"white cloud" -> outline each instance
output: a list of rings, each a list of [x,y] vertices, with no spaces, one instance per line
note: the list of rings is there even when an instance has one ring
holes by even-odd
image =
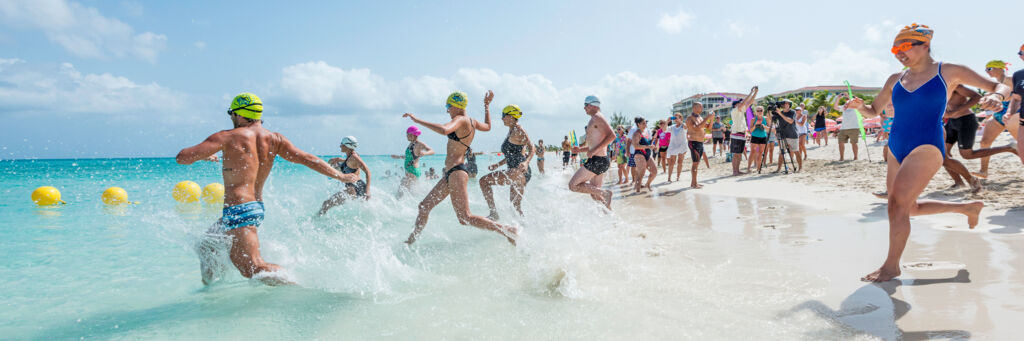
[[[196,41],[194,44],[195,47],[200,50],[205,50],[205,49],[207,45],[204,41]]]
[[[881,86],[890,74],[899,70],[894,60],[884,60],[868,52],[856,51],[841,42],[834,50],[827,52],[818,51],[813,53],[814,59],[810,62],[782,62],[766,60],[727,64],[722,70],[723,82],[742,88],[743,84],[762,84],[761,88],[776,92],[807,86],[822,85],[837,85],[848,79],[852,83],[865,86]]]
[[[135,17],[142,17],[144,14],[144,8],[142,4],[136,1],[122,1],[120,4],[122,9],[127,15]]]
[[[0,16],[7,25],[20,28],[40,29],[52,41],[60,45],[77,56],[95,58],[105,58],[111,56],[118,58],[135,57],[154,62],[157,56],[165,47],[167,38],[163,35],[150,32],[136,33],[132,27],[116,19],[105,17],[97,9],[61,0],[10,0],[0,2]]]
[[[98,74],[82,73],[69,63],[64,63],[57,67],[42,68],[20,60],[0,59],[0,112],[10,113],[31,112],[48,114],[53,113],[130,114],[174,113],[181,110],[186,102],[184,94],[163,87],[155,83],[147,84],[138,84],[124,77],[115,76],[108,73]]]
[[[807,86],[841,84],[844,79],[859,85],[880,86],[889,74],[899,69],[894,61],[882,59],[869,53],[856,51],[842,43],[832,50],[812,52],[812,61],[785,62],[765,60],[726,64],[721,70],[707,74],[654,76],[649,77],[627,72],[606,75],[595,83],[557,85],[541,74],[516,75],[483,68],[461,68],[448,78],[427,76],[388,80],[368,69],[343,69],[320,61],[297,64],[283,68],[278,90],[280,94],[310,108],[331,109],[347,113],[386,113],[395,114],[405,111],[437,111],[450,91],[458,89],[468,92],[472,102],[490,88],[498,95],[500,106],[514,102],[533,114],[552,116],[578,111],[583,97],[592,93],[601,97],[606,110],[648,113],[667,113],[672,103],[696,92],[712,91],[745,92],[752,85],[760,85],[763,95]]]
[[[696,17],[692,14],[681,10],[676,13],[677,14],[671,15],[667,13],[662,13],[661,17],[658,23],[658,27],[669,33],[677,33],[681,32],[683,28],[691,26],[692,22]]]
[[[755,33],[760,31],[759,27],[750,25],[740,22],[732,20],[728,20],[728,28],[731,33],[737,37],[743,37],[747,33]]]
[[[864,25],[864,30],[863,39],[870,42],[875,43],[883,42],[888,37],[895,36],[896,32],[900,29],[900,25],[898,25],[894,22],[890,20],[885,20],[879,23],[869,24]]]

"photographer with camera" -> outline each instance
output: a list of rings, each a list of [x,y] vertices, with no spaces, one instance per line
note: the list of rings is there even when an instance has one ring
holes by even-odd
[[[799,143],[796,125],[796,112],[792,109],[792,103],[789,99],[777,102],[773,115],[773,121],[776,122],[776,130],[779,136],[780,155],[777,168],[774,173],[781,172],[787,153],[791,160],[795,159],[798,163],[796,173],[802,169],[802,159],[794,157],[793,151],[799,149]]]

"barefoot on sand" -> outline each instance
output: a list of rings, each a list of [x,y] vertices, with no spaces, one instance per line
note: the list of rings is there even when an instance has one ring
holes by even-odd
[[[868,282],[885,282],[893,279],[901,275],[901,271],[898,267],[894,269],[886,269],[883,267],[861,278],[861,281]]]

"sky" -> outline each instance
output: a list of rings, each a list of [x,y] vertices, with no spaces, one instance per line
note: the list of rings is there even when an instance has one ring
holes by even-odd
[[[342,136],[357,136],[362,154],[401,154],[407,144],[403,132],[412,123],[400,115],[409,111],[430,122],[447,122],[443,101],[452,90],[468,92],[470,116],[483,119],[483,95],[489,88],[497,94],[491,108],[496,128],[477,137],[473,149],[496,151],[508,130],[500,124],[500,109],[516,103],[525,111],[521,123],[532,139],[556,145],[571,129],[581,134],[587,119],[582,102],[590,94],[602,98],[602,111],[658,119],[669,116],[672,103],[699,92],[745,92],[759,84],[762,95],[808,86],[841,84],[845,79],[859,86],[881,86],[887,76],[901,68],[888,50],[898,29],[915,21],[934,28],[933,55],[939,60],[968,65],[980,73],[989,59],[1009,60],[1011,70],[1024,65],[1016,55],[1024,36],[1009,13],[1024,13],[1024,1],[991,3],[863,1],[853,2],[789,1],[755,3],[692,1],[517,1],[498,3],[483,1],[303,1],[120,1],[0,0],[0,159],[139,157],[167,157],[219,130],[232,128],[226,110],[232,96],[250,91],[264,99],[264,126],[287,136],[297,147],[319,154],[337,154]],[[444,137],[427,131],[421,139],[435,148],[444,146]]]

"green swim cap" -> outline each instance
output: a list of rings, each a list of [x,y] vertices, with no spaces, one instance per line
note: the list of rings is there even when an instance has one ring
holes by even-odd
[[[260,120],[262,116],[263,107],[261,99],[253,93],[242,93],[236,96],[235,96],[230,105],[229,113],[233,113],[243,117],[255,120]]]

